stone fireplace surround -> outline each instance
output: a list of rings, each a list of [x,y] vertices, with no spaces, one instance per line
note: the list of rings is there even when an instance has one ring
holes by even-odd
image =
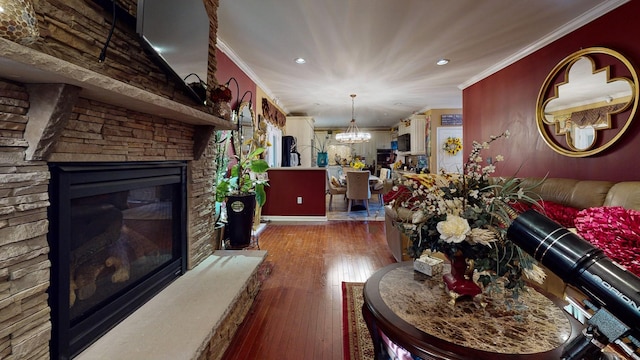
[[[49,205],[47,188],[50,176],[46,162],[155,161],[176,160],[187,161],[187,223],[188,269],[192,269],[212,254],[211,237],[213,204],[210,194],[212,184],[211,149],[208,145],[208,138],[197,136],[214,128],[230,128],[230,123],[211,115],[12,42],[0,39],[3,51],[0,63],[0,221],[0,359],[48,359],[51,328],[47,295],[50,274],[47,209]],[[255,284],[247,294],[250,301],[256,290]],[[247,282],[255,282],[255,270]],[[244,302],[242,311],[249,310]],[[226,335],[233,336],[233,328]],[[235,313],[231,308],[226,315]]]

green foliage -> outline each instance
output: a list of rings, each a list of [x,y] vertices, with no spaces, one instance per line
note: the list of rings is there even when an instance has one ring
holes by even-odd
[[[266,194],[264,187],[268,185],[268,179],[264,176],[269,168],[268,163],[259,157],[266,149],[259,147],[252,150],[244,159],[236,156],[237,162],[231,167],[230,176],[222,178],[217,184],[216,197],[216,201],[224,201],[227,195],[255,193],[257,204],[262,207],[266,201]]]
[[[226,178],[229,159],[226,152],[230,142],[230,132],[225,130],[216,130],[213,135],[214,144],[213,145],[215,155],[213,159],[213,166],[215,170],[215,181],[214,183],[216,192],[215,217],[216,223],[220,221],[223,212],[221,204],[223,202],[228,191],[228,184],[222,180]]]

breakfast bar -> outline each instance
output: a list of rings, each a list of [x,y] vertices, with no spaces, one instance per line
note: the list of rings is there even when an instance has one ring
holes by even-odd
[[[327,220],[325,199],[326,189],[326,169],[318,167],[281,167],[268,169],[269,186],[265,188],[267,195],[267,199],[262,211],[262,217],[268,220],[323,221]]]

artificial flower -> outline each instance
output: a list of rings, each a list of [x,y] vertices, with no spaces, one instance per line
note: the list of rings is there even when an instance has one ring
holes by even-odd
[[[366,164],[358,159],[355,160],[350,163],[350,165],[351,167],[357,170],[359,170],[363,169],[366,165]]]
[[[445,152],[446,153],[450,155],[456,155],[461,149],[462,151],[462,142],[460,138],[458,137],[448,137],[445,141],[442,148]]]
[[[524,275],[537,280],[542,277],[534,267],[535,260],[506,237],[506,231],[516,213],[510,206],[520,202],[536,203],[530,188],[523,189],[518,178],[489,178],[496,170],[495,165],[479,156],[481,151],[488,148],[493,141],[507,137],[508,132],[492,137],[490,141],[480,142],[474,141],[468,159],[464,164],[462,173],[416,174],[405,174],[403,179],[391,203],[398,213],[400,209],[414,213],[412,216],[396,219],[396,226],[411,239],[407,253],[416,259],[425,251],[440,252],[451,258],[455,255],[461,254],[473,264],[473,270],[479,274],[478,281],[488,291],[499,286],[509,289],[515,298],[524,287]],[[503,157],[498,155],[495,159],[503,162]]]
[[[465,240],[468,233],[470,233],[471,229],[466,219],[453,215],[447,215],[446,220],[444,221],[438,222],[436,226],[437,230],[440,234],[440,238],[446,242],[451,243],[459,243]]]

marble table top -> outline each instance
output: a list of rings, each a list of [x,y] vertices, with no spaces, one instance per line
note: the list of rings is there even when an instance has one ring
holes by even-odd
[[[411,266],[402,266],[390,271],[383,276],[379,284],[380,294],[386,306],[403,320],[425,333],[460,346],[494,353],[515,354],[533,354],[553,350],[564,344],[570,337],[572,328],[567,314],[549,299],[531,288],[519,298],[526,307],[521,310],[510,310],[501,302],[497,304],[490,303],[485,307],[469,299],[453,303],[444,286],[440,276],[430,277],[414,271]]]

